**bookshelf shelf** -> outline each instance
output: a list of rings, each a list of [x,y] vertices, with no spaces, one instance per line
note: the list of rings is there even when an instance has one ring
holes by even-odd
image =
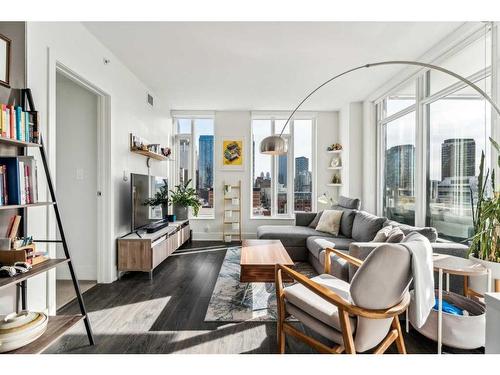
[[[84,318],[82,315],[60,315],[58,316],[50,316],[47,325],[46,331],[38,339],[27,345],[16,350],[5,353],[6,354],[38,354],[42,352],[46,349],[69,329]]]
[[[165,156],[154,152],[141,150],[136,150],[132,149],[131,152],[137,154],[145,156],[149,158],[156,159],[154,160],[164,161],[168,159],[169,158]]]
[[[327,151],[327,153],[334,154],[338,154],[342,153],[342,150],[330,150],[332,151]]]
[[[328,183],[327,185],[326,183],[327,186],[332,187],[340,187],[343,185],[341,184]]]
[[[36,203],[29,204],[15,205],[4,205],[0,206],[0,210],[18,209],[23,208],[37,207],[44,206],[48,206],[56,204],[53,202],[38,202]]]
[[[8,138],[2,137],[0,137],[0,143],[14,146],[23,147],[41,147],[41,145],[37,143],[28,142],[20,141]]]
[[[47,271],[61,264],[67,263],[70,259],[62,258],[57,259],[50,259],[38,264],[33,266],[31,270],[27,272],[13,277],[7,278],[0,278],[0,289],[19,283],[39,274]]]
[[[333,170],[340,170],[343,168],[341,167],[329,167],[326,169]]]

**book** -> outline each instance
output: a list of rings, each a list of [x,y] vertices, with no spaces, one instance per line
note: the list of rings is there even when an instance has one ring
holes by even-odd
[[[20,198],[20,203],[18,204],[26,204],[26,194],[25,185],[26,187],[25,175],[24,162],[22,161],[18,161],[18,176],[19,180]]]
[[[16,140],[22,140],[21,137],[21,124],[22,110],[20,106],[16,107]]]
[[[16,112],[14,106],[9,106],[10,118],[10,138],[12,139],[16,139]]]
[[[30,142],[30,125],[29,127],[30,121],[30,116],[28,112],[24,112],[25,118],[25,134],[24,139],[26,142]]]
[[[25,113],[21,110],[19,114],[21,118],[21,123],[20,136],[19,140],[21,141],[25,141],[25,126],[26,126],[25,122],[26,118]]]
[[[13,239],[17,237],[17,235],[22,217],[19,215],[15,215],[11,217],[11,221],[8,228],[7,233],[7,238]]]
[[[6,133],[5,134],[6,122],[6,106],[7,105],[3,104],[1,106],[1,111],[0,130],[0,136],[5,137]]]
[[[5,132],[5,136],[6,138],[10,138],[10,116],[11,118],[10,112],[10,108],[7,106],[6,105],[5,112]]]
[[[2,180],[0,182],[2,186],[2,195],[3,203],[4,205],[8,205],[9,203],[7,187],[7,176],[6,167],[7,166],[4,165],[0,166]]]

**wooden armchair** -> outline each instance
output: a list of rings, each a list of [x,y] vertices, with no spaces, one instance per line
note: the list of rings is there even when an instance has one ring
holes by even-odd
[[[375,348],[374,354],[383,354],[394,341],[400,354],[407,354],[398,316],[406,310],[410,301],[408,290],[411,279],[411,258],[407,250],[398,244],[386,244],[377,248],[364,262],[358,259],[332,248],[327,248],[325,256],[325,274],[310,279],[286,266],[276,264],[275,275],[278,311],[278,320],[277,333],[279,353],[284,353],[286,334],[292,335],[322,353],[345,353],[354,354],[358,351],[365,351]],[[350,284],[329,275],[331,253],[360,268]],[[305,334],[285,320],[290,314],[314,331],[336,343],[332,348]],[[298,282],[293,285],[284,287],[282,280],[284,274]]]

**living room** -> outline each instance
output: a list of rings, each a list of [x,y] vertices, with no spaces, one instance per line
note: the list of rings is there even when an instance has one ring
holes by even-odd
[[[4,19],[0,22],[0,98],[2,113],[0,117],[0,229],[7,234],[0,239],[0,353],[12,364],[16,354],[130,354],[142,362],[140,354],[284,354],[293,359],[299,354],[434,354],[426,365],[435,365],[434,358],[488,358],[500,353],[500,180],[498,51],[500,46],[497,22],[463,15],[437,21],[418,16],[413,22],[400,14],[331,19],[286,17],[244,19],[237,15],[186,18],[184,5],[179,7],[179,18],[153,20],[136,15],[92,17],[64,14],[56,21],[49,16],[24,21]]]

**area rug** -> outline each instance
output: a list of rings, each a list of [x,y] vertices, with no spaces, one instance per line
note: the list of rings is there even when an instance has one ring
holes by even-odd
[[[228,249],[215,285],[209,304],[204,321],[234,322],[254,320],[255,321],[276,321],[277,309],[274,283],[251,283],[249,284],[239,282],[240,274],[240,246]],[[308,277],[313,277],[317,275],[312,266],[306,262],[297,262],[294,269]],[[245,296],[245,290],[248,286]]]

